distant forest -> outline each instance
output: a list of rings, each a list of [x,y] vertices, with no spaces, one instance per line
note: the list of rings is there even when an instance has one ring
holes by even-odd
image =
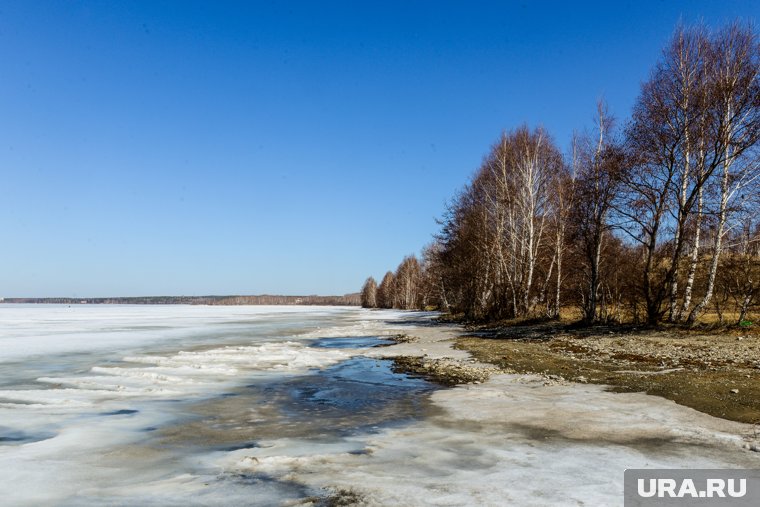
[[[0,302],[11,303],[67,304],[181,304],[204,305],[315,305],[338,306],[359,306],[361,296],[357,293],[340,296],[320,296],[314,295],[300,296],[265,295],[243,296],[159,296],[137,297],[85,298],[6,298]]]
[[[692,325],[708,312],[719,320],[747,324],[751,312],[757,311],[760,287],[760,50],[753,26],[736,21],[717,30],[702,26],[679,26],[641,88],[630,118],[618,123],[602,100],[596,105],[593,127],[574,135],[565,154],[545,129],[520,126],[499,136],[468,183],[448,204],[438,233],[420,255],[405,257],[395,271],[388,271],[379,283],[370,276],[361,290],[363,307],[400,308],[438,308],[477,321],[539,317],[558,318],[562,310],[573,309],[586,322],[680,323]]]

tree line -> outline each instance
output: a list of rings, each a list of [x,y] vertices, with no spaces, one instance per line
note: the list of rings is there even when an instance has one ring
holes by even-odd
[[[704,312],[714,311],[722,322],[729,312],[739,322],[745,321],[760,301],[760,46],[752,26],[737,21],[714,31],[704,26],[678,27],[641,89],[630,118],[620,128],[602,100],[596,105],[594,127],[574,136],[564,154],[545,129],[521,126],[500,135],[469,182],[448,204],[438,233],[420,256],[405,257],[395,272],[387,272],[379,284],[370,276],[361,290],[362,306],[374,308],[435,308],[460,314],[471,320],[492,320],[543,316],[556,319],[563,308],[576,307],[585,322],[633,322],[654,325],[664,321],[693,325]]]

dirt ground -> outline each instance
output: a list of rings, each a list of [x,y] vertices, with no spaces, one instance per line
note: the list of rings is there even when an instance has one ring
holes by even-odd
[[[719,332],[689,331],[677,328],[656,330],[639,329],[632,327],[575,327],[554,322],[517,326],[502,326],[474,329],[467,335],[457,340],[456,348],[467,350],[479,361],[490,363],[502,369],[519,373],[534,373],[544,375],[548,383],[568,381],[609,385],[611,390],[618,392],[642,392],[663,397],[715,416],[757,425],[760,434],[760,333],[757,328],[723,330]]]

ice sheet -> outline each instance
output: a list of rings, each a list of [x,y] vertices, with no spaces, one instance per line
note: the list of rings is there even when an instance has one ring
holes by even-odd
[[[146,344],[161,342],[186,342],[209,332],[217,332],[222,325],[229,332],[247,328],[254,324],[274,326],[280,320],[292,324],[292,316],[297,315],[300,320],[318,317],[327,317],[340,313],[337,308],[304,306],[232,306],[147,305],[28,305],[0,304],[0,362],[14,361],[36,356],[45,356],[83,351],[108,350],[136,347]]]
[[[425,421],[356,440],[341,448],[316,448],[307,442],[280,440],[262,443],[262,448],[235,452],[218,459],[217,466],[309,484],[313,489],[352,490],[367,505],[486,505],[490,506],[621,505],[623,473],[626,468],[751,468],[760,466],[758,454],[741,449],[741,435],[746,426],[719,420],[659,398],[638,394],[619,395],[606,392],[601,387],[584,385],[546,386],[536,378],[503,375],[485,384],[435,392],[433,400],[442,413]]]
[[[0,489],[8,505],[281,505],[350,490],[367,505],[622,505],[622,473],[628,467],[760,467],[760,455],[741,448],[749,427],[710,417],[662,399],[641,394],[611,394],[594,385],[545,386],[539,378],[509,375],[496,377],[484,384],[435,391],[426,405],[425,419],[316,439],[297,418],[322,411],[273,412],[276,404],[265,396],[283,396],[283,386],[303,387],[306,376],[358,354],[376,357],[394,353],[463,358],[467,353],[449,348],[457,330],[423,325],[430,314],[345,308],[179,307],[31,307],[0,305],[0,355]],[[314,340],[326,337],[387,336],[401,333],[416,335],[420,341],[370,349],[309,346]],[[251,435],[246,426],[263,427],[268,420],[266,437]],[[204,439],[228,433],[230,445]],[[324,383],[315,402],[330,394],[331,384]],[[257,387],[255,396],[244,397],[248,383]],[[276,377],[280,389],[267,391],[267,384]],[[361,410],[371,410],[371,403],[360,403]],[[182,432],[199,432],[192,440]]]

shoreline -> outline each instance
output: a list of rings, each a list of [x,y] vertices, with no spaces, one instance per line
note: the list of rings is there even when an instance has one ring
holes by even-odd
[[[724,333],[686,332],[675,330],[635,330],[605,327],[574,329],[555,323],[528,326],[514,326],[463,336],[456,341],[456,348],[469,351],[477,359],[514,372],[541,374],[559,382],[591,383],[606,386],[611,392],[640,392],[661,397],[710,415],[742,423],[760,425],[760,335],[738,329],[735,334]]]
[[[746,439],[744,448],[760,452],[760,334],[744,332],[738,335],[678,332],[665,330],[631,330],[605,327],[576,329],[556,322],[475,330],[468,330],[457,324],[431,321],[431,325],[410,330],[400,344],[371,354],[393,359],[395,371],[419,376],[449,387],[456,386],[476,388],[490,378],[505,374],[527,375],[526,381],[540,383],[544,386],[579,385],[594,384],[611,393],[641,393],[673,402],[712,417],[744,426],[755,438]]]

